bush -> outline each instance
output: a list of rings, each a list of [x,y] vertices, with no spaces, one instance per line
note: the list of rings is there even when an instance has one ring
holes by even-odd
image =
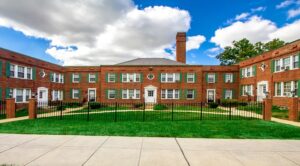
[[[238,106],[239,102],[238,100],[234,99],[222,99],[221,102],[221,104],[219,105],[227,107],[230,106],[234,107]]]
[[[168,107],[165,105],[161,104],[158,104],[154,105],[153,109],[156,110],[166,110]]]
[[[141,103],[136,103],[138,104],[134,104],[133,107],[136,108],[142,108],[143,106],[143,104]]]
[[[68,102],[70,103],[66,103],[63,105],[67,108],[72,108],[81,107],[82,105],[82,103],[76,102]]]
[[[60,105],[55,108],[58,110],[65,110],[66,108],[66,106],[64,105]]]
[[[239,106],[247,106],[248,104],[248,103],[244,101],[240,101],[239,104]]]
[[[219,104],[217,103],[209,103],[208,106],[209,104],[209,108],[217,108]]]
[[[107,105],[102,103],[94,102],[93,102],[88,105],[90,105],[90,109],[98,109],[102,108],[107,107]]]

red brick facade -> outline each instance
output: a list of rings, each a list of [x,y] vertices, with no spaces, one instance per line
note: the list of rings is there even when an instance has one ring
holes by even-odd
[[[72,67],[65,67],[43,61],[4,49],[0,49],[0,101],[11,96],[8,95],[9,89],[30,89],[32,94],[39,97],[38,88],[43,87],[48,90],[48,102],[53,98],[51,91],[63,91],[63,100],[72,101],[85,101],[89,100],[88,89],[95,89],[96,97],[96,101],[101,102],[145,102],[145,88],[150,87],[156,88],[156,102],[206,102],[208,98],[208,89],[215,91],[214,97],[215,101],[224,98],[226,89],[232,91],[232,98],[243,100],[257,100],[257,84],[262,81],[267,82],[268,86],[266,90],[269,94],[269,98],[273,98],[273,104],[287,106],[288,103],[285,97],[275,97],[275,92],[274,82],[296,81],[300,80],[300,72],[299,68],[291,70],[279,72],[274,72],[272,68],[274,68],[274,60],[291,55],[299,55],[300,47],[300,41],[296,41],[276,50],[265,53],[232,66],[212,66],[190,65],[133,65],[129,66],[115,65]],[[12,78],[8,76],[9,68],[13,64],[32,68],[32,79],[26,79]],[[177,62],[185,62],[185,34],[179,33],[177,36]],[[122,99],[122,91],[128,89],[135,89],[140,91],[140,95],[139,99]],[[121,81],[123,73],[139,73],[141,77],[139,82],[131,82],[125,83]],[[179,73],[180,79],[172,83],[165,83],[161,81],[162,73]],[[179,91],[179,97],[175,99],[162,99],[162,89],[171,89]],[[255,66],[255,73],[253,77],[245,78],[241,78],[241,70],[249,66]],[[242,96],[243,93],[241,87],[244,85],[253,85],[253,96]],[[65,78],[62,83],[55,83],[51,81],[52,73],[58,73]],[[187,73],[195,75],[195,82],[191,83],[187,83]],[[108,82],[108,73],[115,74],[116,78],[116,82]],[[114,99],[108,99],[108,90],[115,90],[116,94]],[[194,90],[194,99],[187,99],[187,90]],[[93,84],[89,82],[89,74],[96,74],[96,80]],[[232,74],[232,82],[225,82],[225,73]],[[79,83],[73,83],[73,74],[79,74]],[[208,77],[215,74],[214,83],[208,83]],[[78,90],[79,99],[74,99],[74,90]],[[150,74],[153,78],[149,79]]]

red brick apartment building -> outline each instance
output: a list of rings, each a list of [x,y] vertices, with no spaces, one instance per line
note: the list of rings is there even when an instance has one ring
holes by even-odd
[[[274,104],[281,105],[287,105],[285,98],[293,96],[300,96],[298,86],[300,78],[299,61],[300,41],[296,41],[276,50],[265,53],[232,66],[214,66],[192,65],[186,64],[186,33],[178,33],[176,37],[176,61],[162,58],[140,58],[113,65],[89,66],[74,66],[66,67],[53,64],[4,49],[0,49],[0,99],[11,98],[15,98],[17,103],[26,103],[31,96],[36,96],[38,101],[43,102],[59,100],[74,101],[120,102],[144,102],[149,103],[172,102],[212,102],[221,99],[229,99],[254,100],[260,101],[268,95],[274,99]]]

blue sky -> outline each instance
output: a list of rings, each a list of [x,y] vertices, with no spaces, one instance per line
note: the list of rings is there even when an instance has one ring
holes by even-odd
[[[223,47],[233,40],[237,40],[244,37],[250,38],[251,42],[261,41],[265,42],[273,38],[278,37],[288,42],[297,39],[300,35],[292,30],[296,28],[300,25],[297,21],[300,19],[300,1],[294,0],[224,0],[220,1],[188,0],[134,0],[131,5],[125,13],[132,10],[133,6],[137,6],[138,11],[143,11],[149,7],[158,6],[163,6],[179,11],[187,11],[190,17],[189,28],[185,27],[179,27],[176,29],[187,29],[188,36],[201,36],[205,38],[205,41],[194,42],[201,47],[188,50],[187,57],[188,63],[195,64],[216,65],[220,62],[213,57],[222,51]],[[65,29],[59,29],[57,33],[45,28],[40,28],[38,23],[32,27],[30,21],[25,19],[20,19],[11,15],[9,11],[0,10],[0,43],[0,47],[26,54],[41,59],[55,63],[64,64],[68,61],[67,56],[73,56],[68,49],[71,46],[75,46],[81,49],[81,45],[89,45],[89,42],[83,44],[79,42],[69,42],[69,39],[64,39],[64,35],[70,33],[60,33]],[[135,44],[120,48],[115,48],[122,50],[126,54],[137,53],[131,57],[147,56],[147,54],[139,53],[144,50],[137,50],[132,47],[144,47]],[[110,55],[109,51],[104,51],[100,48],[92,51],[87,55],[98,57],[102,55],[113,58],[121,55],[114,53]],[[81,61],[75,61],[69,64],[79,64],[83,62],[93,61],[93,59],[78,56]],[[108,57],[103,59],[96,63],[102,64],[103,61],[109,61]],[[182,24],[186,18],[175,20]],[[6,7],[4,2],[0,3],[0,7]],[[79,54],[86,49],[77,52],[73,59]],[[120,19],[122,14],[111,19]],[[123,24],[131,24],[126,22],[129,19],[124,19]],[[125,42],[115,42],[113,43],[122,45]],[[184,13],[175,13],[178,14],[187,17]],[[144,41],[149,39],[143,38],[138,41]],[[155,18],[151,17],[153,20],[150,22],[156,22]],[[1,24],[1,18],[6,22]],[[122,57],[115,61],[126,59]],[[110,23],[109,26],[119,25]],[[32,7],[27,5],[28,11]],[[170,21],[175,17],[170,16]],[[220,30],[217,36],[216,33],[218,29]],[[149,57],[151,57],[152,52],[149,52]],[[267,36],[262,35],[261,33],[268,34]],[[171,29],[175,26],[170,24]],[[217,40],[211,41],[213,37]],[[166,43],[162,42],[162,45],[167,45]],[[91,43],[90,49],[94,43],[100,42]],[[65,49],[60,50],[60,46]],[[160,46],[152,47],[156,49]],[[130,51],[126,51],[130,46]],[[12,11],[17,8],[11,8]],[[76,26],[75,22],[72,27]],[[108,33],[113,36],[112,32]],[[29,15],[37,13],[29,13]],[[90,26],[94,26],[92,22]],[[21,12],[16,14],[22,14]]]

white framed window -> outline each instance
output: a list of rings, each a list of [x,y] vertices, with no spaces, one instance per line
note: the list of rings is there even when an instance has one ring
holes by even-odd
[[[293,65],[293,69],[295,69],[299,68],[299,56],[298,55],[294,55],[293,58],[293,62],[292,60]]]
[[[188,89],[186,93],[186,98],[189,99],[194,99],[195,97],[195,90]]]
[[[248,67],[244,68],[242,70],[242,77],[245,78],[252,77],[253,75],[253,70],[254,72],[253,66]]]
[[[215,83],[215,73],[208,73],[207,77],[208,81],[207,79],[208,83]]]
[[[116,97],[116,90],[109,90],[107,91],[108,99],[115,99]]]
[[[79,99],[80,95],[80,93],[79,89],[73,89],[72,94],[72,98],[75,99]]]
[[[299,56],[297,55],[292,55],[290,56],[274,60],[274,72],[280,72],[288,70],[298,69],[299,67]]]
[[[179,99],[179,90],[177,89],[162,89],[161,92],[161,98],[164,99]]]
[[[64,75],[63,74],[55,73],[51,73],[51,82],[58,83],[64,83]],[[74,73],[72,77],[73,77],[73,78],[72,82],[74,79]]]
[[[89,83],[95,83],[96,81],[96,74],[91,74],[90,72],[89,77]]]
[[[28,67],[27,66],[26,78],[28,79],[32,79],[32,68]]]
[[[116,74],[112,73],[108,73],[107,78],[108,76],[107,80],[108,78],[108,82],[116,82]]]
[[[141,82],[141,74],[139,73],[122,73],[122,82]]]
[[[291,65],[291,62],[290,57],[286,57],[288,58],[284,58],[283,61],[283,70],[289,70]]]
[[[18,75],[17,73],[18,78],[25,78],[25,67],[21,66],[18,66]]]
[[[295,97],[299,96],[298,95],[298,81],[290,81],[286,82],[276,82],[275,85],[275,97],[292,97],[294,92]]]
[[[15,70],[16,66],[12,64],[10,66],[10,77],[15,77]]]
[[[138,89],[123,89],[122,92],[122,99],[140,99],[140,90]]]
[[[32,79],[32,68],[30,67],[26,67],[18,65],[12,64],[10,64],[10,69],[9,67],[10,73],[10,77],[12,78],[27,79]]]
[[[284,85],[283,92],[283,96],[287,96],[288,97],[293,95],[291,95],[292,87],[291,82],[284,82],[283,85]]]
[[[242,94],[243,96],[247,96],[248,95],[253,96],[253,85],[243,85],[242,88]]]
[[[233,74],[231,73],[225,73],[224,80],[225,78],[225,83],[232,83],[233,81]]]
[[[52,90],[52,100],[55,101],[59,101],[63,100],[63,91],[59,90]]]
[[[80,75],[78,74],[73,74],[73,78],[72,82],[75,83],[79,83],[80,81]]]
[[[179,82],[180,80],[180,73],[161,73],[161,82],[164,83],[170,83]]]
[[[231,90],[226,89],[225,92],[224,96],[225,94],[224,98],[227,99],[232,99],[233,95],[233,91]]]
[[[281,59],[278,59],[274,61],[275,68],[274,71],[277,72],[281,71],[281,66],[282,62]]]
[[[21,103],[28,102],[31,97],[31,89],[22,89],[16,88],[18,89],[10,89],[10,97],[11,95],[14,99],[15,97],[15,102],[17,103]]]
[[[275,85],[275,96],[282,96],[283,95],[282,92],[283,92],[282,89],[283,87],[281,82],[276,82]]]
[[[195,74],[193,73],[187,73],[187,77],[186,80],[187,78],[187,83],[195,83]]]

